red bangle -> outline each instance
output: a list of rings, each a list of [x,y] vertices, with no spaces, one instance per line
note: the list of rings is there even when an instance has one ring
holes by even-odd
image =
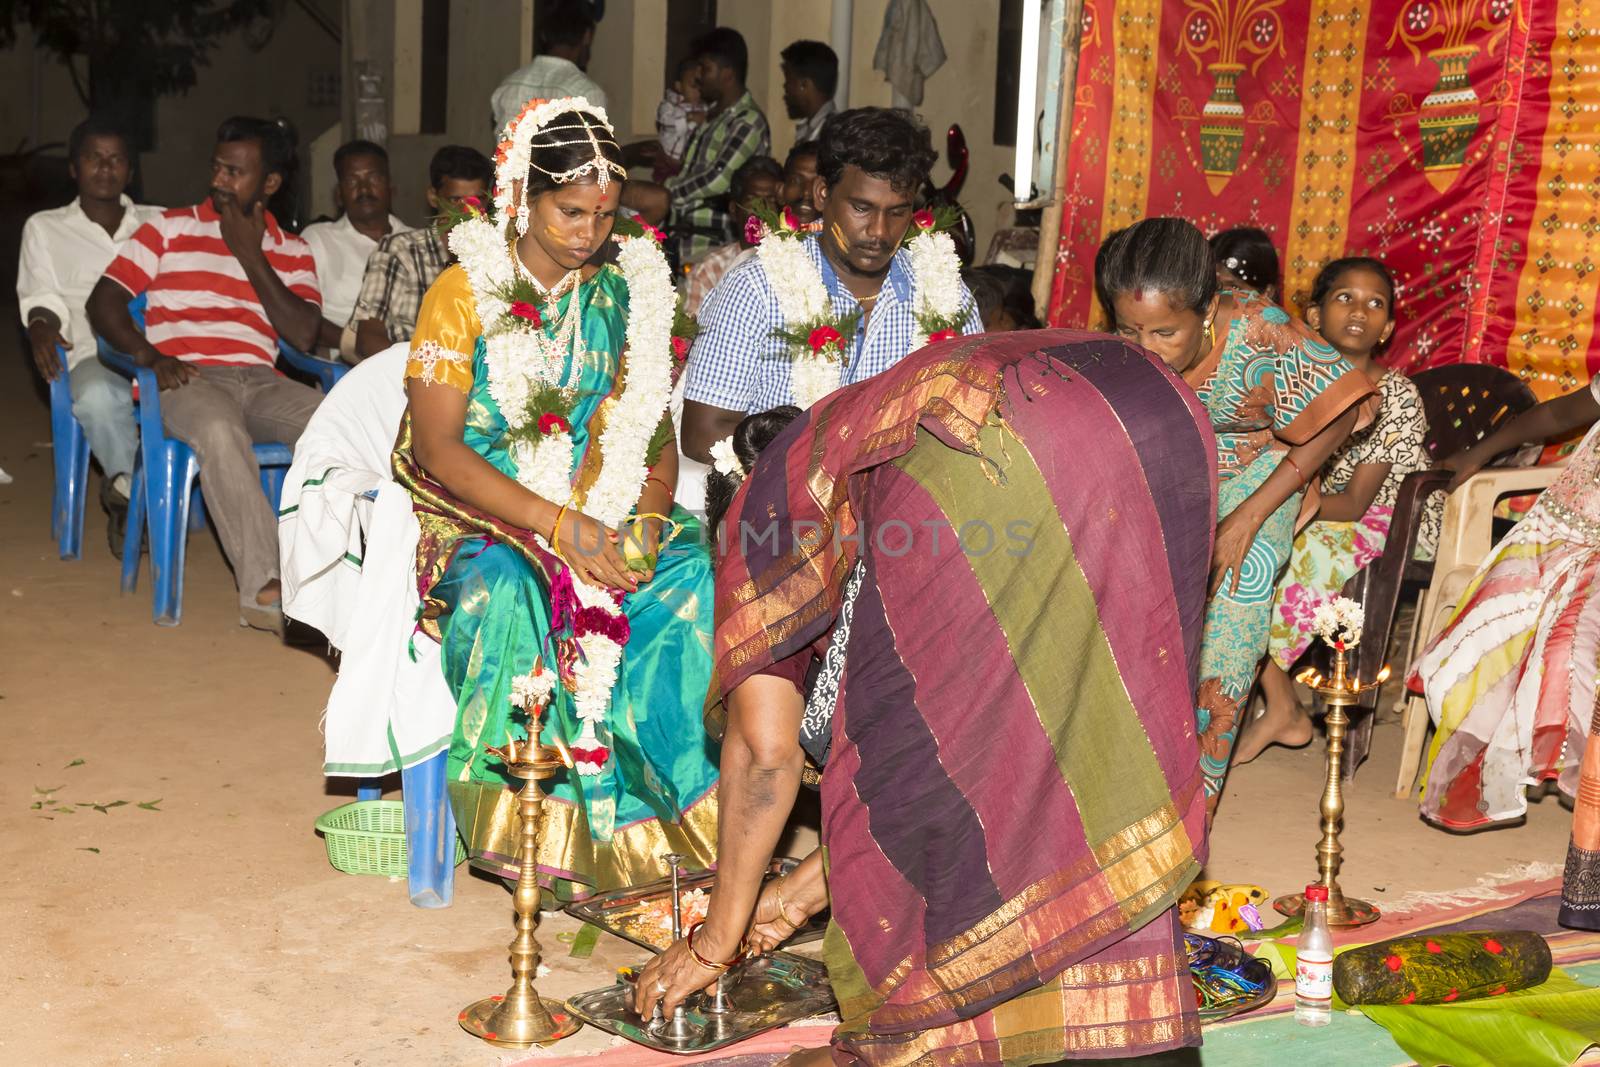
[[[742,949],[725,963],[717,963],[707,960],[698,953],[693,944],[693,936],[704,924],[704,920],[700,920],[691,926],[685,937],[686,946],[692,957],[697,964],[705,969],[720,973],[724,972],[742,960],[744,953]]]
[[[653,474],[649,474],[644,483],[648,485],[652,481],[662,486],[668,493],[670,497],[673,492],[673,487],[668,485],[663,479]]]
[[[1304,473],[1288,452],[1284,453],[1284,461],[1288,463],[1296,472],[1299,478],[1299,484],[1302,489],[1307,485],[1307,480]]]

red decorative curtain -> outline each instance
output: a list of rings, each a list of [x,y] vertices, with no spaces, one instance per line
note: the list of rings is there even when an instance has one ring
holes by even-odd
[[[1086,0],[1072,133],[1066,149],[1066,199],[1048,317],[1053,325],[1102,323],[1093,295],[1093,257],[1103,235],[1150,215],[1184,215],[1209,234],[1234,225],[1257,225],[1272,235],[1284,265],[1284,304],[1300,311],[1319,265],[1341,255],[1370,254],[1389,264],[1399,284],[1398,325],[1388,361],[1407,370],[1460,361],[1506,365],[1544,397],[1572,390],[1600,367],[1600,0],[1408,0],[1398,3],[1310,0]]]

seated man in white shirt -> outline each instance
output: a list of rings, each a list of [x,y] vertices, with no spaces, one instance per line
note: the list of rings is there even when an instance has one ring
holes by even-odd
[[[608,102],[604,90],[585,73],[591,56],[596,24],[584,5],[568,2],[556,2],[541,6],[536,23],[535,56],[531,62],[508,75],[491,95],[491,102],[496,142],[507,122],[520,113],[529,100],[582,97],[603,110]]]
[[[335,200],[342,213],[336,221],[315,223],[306,227],[301,236],[310,245],[323,302],[317,347],[336,352],[353,362],[357,359],[355,329],[349,325],[360,292],[367,261],[384,237],[411,229],[390,212],[393,194],[386,149],[370,141],[356,140],[342,145],[333,155],[337,180]]]
[[[133,154],[124,133],[104,120],[92,119],[79,124],[69,137],[69,170],[77,185],[78,197],[63,207],[38,212],[28,219],[23,230],[17,285],[22,320],[26,325],[34,363],[43,377],[52,381],[67,369],[75,418],[83,425],[92,454],[102,469],[101,501],[109,516],[108,535],[113,555],[120,555],[137,439],[129,382],[100,363],[85,308],[88,295],[121,246],[144,222],[160,214],[161,208],[135,204],[124,194],[132,173]],[[55,348],[65,351],[67,367],[63,368]]]

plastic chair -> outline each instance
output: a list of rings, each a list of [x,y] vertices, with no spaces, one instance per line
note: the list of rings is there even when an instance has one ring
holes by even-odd
[[[1400,485],[1384,553],[1346,583],[1343,594],[1363,604],[1365,620],[1363,641],[1357,647],[1354,666],[1360,678],[1373,678],[1384,665],[1402,590],[1427,585],[1435,572],[1434,562],[1414,559],[1424,512],[1431,495],[1449,482],[1449,472],[1427,471],[1410,474]],[[1420,392],[1429,428],[1423,447],[1435,462],[1471,446],[1510,418],[1537,403],[1533,393],[1516,375],[1498,367],[1482,364],[1460,364],[1423,371],[1411,378]],[[1368,714],[1354,714],[1343,758],[1343,774],[1348,780],[1369,755],[1379,689],[1367,691],[1352,711],[1363,710]]]
[[[339,360],[330,360],[308,355],[280,339],[278,345],[280,355],[289,366],[313,377],[318,381],[321,391],[327,395],[351,367]]]
[[[1407,657],[1406,670],[1446,625],[1470,582],[1493,547],[1493,509],[1498,498],[1546,489],[1561,475],[1565,463],[1532,467],[1483,470],[1473,476],[1448,498],[1432,578],[1420,602]],[[1419,770],[1430,719],[1424,698],[1404,690],[1403,744],[1394,797],[1408,799]]]
[[[51,527],[61,560],[76,560],[81,558],[90,451],[85,431],[73,414],[68,365],[65,353],[58,345],[56,351],[62,371],[49,385],[54,479]]]
[[[199,464],[192,450],[184,441],[166,436],[160,412],[159,389],[154,371],[135,364],[131,358],[100,341],[100,359],[135,382],[140,443],[135,462],[121,573],[121,587],[124,594],[135,591],[143,540],[148,536],[151,575],[153,619],[158,625],[177,626],[181,621],[187,534],[192,518],[203,523],[202,504],[191,506]],[[282,444],[256,444],[254,450],[265,494],[276,510],[284,476],[292,459],[292,448]]]

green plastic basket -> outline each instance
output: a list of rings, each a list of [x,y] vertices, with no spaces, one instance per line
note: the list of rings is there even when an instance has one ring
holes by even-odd
[[[408,864],[403,802],[392,800],[351,802],[326,812],[315,821],[315,828],[324,835],[329,861],[333,867],[345,873],[402,877],[407,876]],[[466,860],[466,849],[458,834],[455,840],[455,865]]]

